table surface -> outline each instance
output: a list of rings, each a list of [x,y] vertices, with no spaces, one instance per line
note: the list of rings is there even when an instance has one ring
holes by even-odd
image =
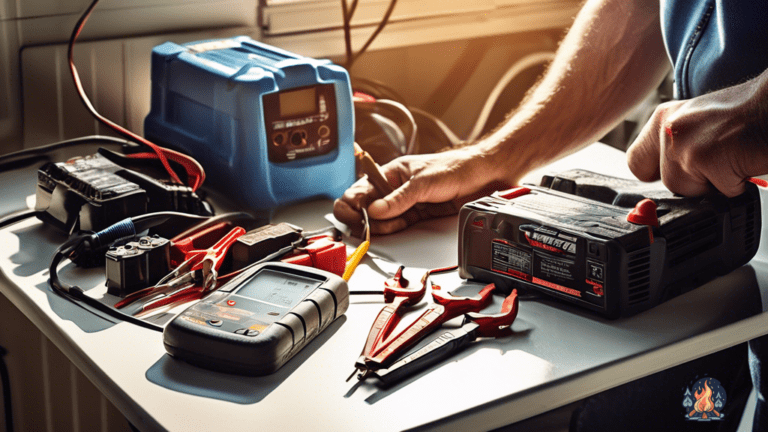
[[[485,430],[509,424],[578,400],[601,391],[762,335],[768,328],[768,314],[763,313],[768,297],[768,254],[763,244],[750,264],[646,312],[627,318],[609,320],[548,299],[523,298],[512,337],[477,341],[457,355],[392,388],[382,389],[372,382],[345,382],[361,349],[367,333],[383,302],[376,296],[353,296],[349,310],[275,374],[263,377],[243,377],[204,370],[171,358],[165,351],[160,333],[103,317],[52,292],[47,283],[47,268],[53,251],[65,238],[33,218],[0,231],[0,290],[53,341],[140,430],[213,430],[242,428],[268,430]],[[350,290],[378,289],[400,263],[406,265],[405,277],[417,282],[425,270],[457,263],[457,225],[455,217],[420,223],[401,233],[372,239],[371,251],[375,258],[366,258],[350,281]],[[577,167],[628,178],[624,152],[596,143],[545,168],[550,173]],[[0,188],[3,192],[3,214],[27,206],[35,186],[35,170],[29,168],[0,174]],[[277,212],[272,222],[287,221],[311,230],[328,225],[331,201],[317,201],[288,207]],[[102,269],[82,270],[69,265],[60,271],[60,278],[77,283],[97,298],[104,292]],[[434,279],[444,288],[469,293],[479,290],[479,285],[463,284],[454,273]],[[488,311],[500,309],[501,297],[496,296]],[[538,170],[525,178],[533,183],[544,170]]]

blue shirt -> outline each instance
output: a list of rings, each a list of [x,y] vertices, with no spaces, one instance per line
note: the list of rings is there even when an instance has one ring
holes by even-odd
[[[768,0],[660,0],[662,32],[669,56],[674,67],[675,97],[679,99],[687,99],[744,82],[757,76],[768,68]]]

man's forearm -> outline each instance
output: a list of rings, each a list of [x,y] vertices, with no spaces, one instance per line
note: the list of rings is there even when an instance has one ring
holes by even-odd
[[[352,186],[334,206],[334,214],[339,220],[349,223],[359,223],[361,206],[367,205],[374,233],[397,232],[424,217],[455,213],[464,202],[514,184],[527,172],[579,146],[593,142],[617,123],[660,82],[669,67],[661,36],[658,0],[589,0],[578,16],[541,83],[532,91],[518,110],[498,129],[475,144],[452,151],[433,154],[404,156],[385,165],[382,169],[395,190],[382,198],[365,178]],[[427,204],[431,212],[409,211],[418,203]]]
[[[658,0],[589,0],[580,12],[560,47],[556,57],[545,76],[516,111],[497,130],[477,143],[476,148],[494,160],[501,169],[495,173],[497,178],[513,183],[526,172],[555,158],[598,139],[622,120],[630,110],[660,83],[669,67],[668,59],[664,50],[660,28]]]

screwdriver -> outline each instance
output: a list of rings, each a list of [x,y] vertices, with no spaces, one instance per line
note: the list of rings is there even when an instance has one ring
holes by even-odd
[[[382,196],[388,196],[394,189],[389,183],[384,175],[381,171],[379,166],[373,159],[368,152],[364,150],[356,143],[354,143],[355,151],[355,155],[362,169],[363,173],[367,175],[369,181]]]
[[[364,150],[356,143],[354,143],[355,149],[355,155],[360,165],[363,172],[367,176],[368,180],[379,193],[384,197],[394,192],[394,188],[390,185],[385,176],[382,172],[380,167],[373,159],[368,152]],[[409,214],[413,213],[418,220],[428,219],[430,214],[424,203],[417,203],[405,213]]]

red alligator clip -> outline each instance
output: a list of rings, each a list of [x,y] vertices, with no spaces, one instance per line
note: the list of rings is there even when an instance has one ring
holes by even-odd
[[[295,251],[287,256],[281,259],[282,262],[312,267],[327,271],[342,276],[346,265],[346,247],[343,243],[335,241],[331,236],[319,236],[309,239],[306,246],[299,248]]]
[[[206,249],[221,239],[232,227],[231,222],[222,222],[202,229],[186,237],[180,239],[172,238],[172,245],[170,251],[171,265],[173,269],[189,258],[191,253],[197,250],[202,250]]]

